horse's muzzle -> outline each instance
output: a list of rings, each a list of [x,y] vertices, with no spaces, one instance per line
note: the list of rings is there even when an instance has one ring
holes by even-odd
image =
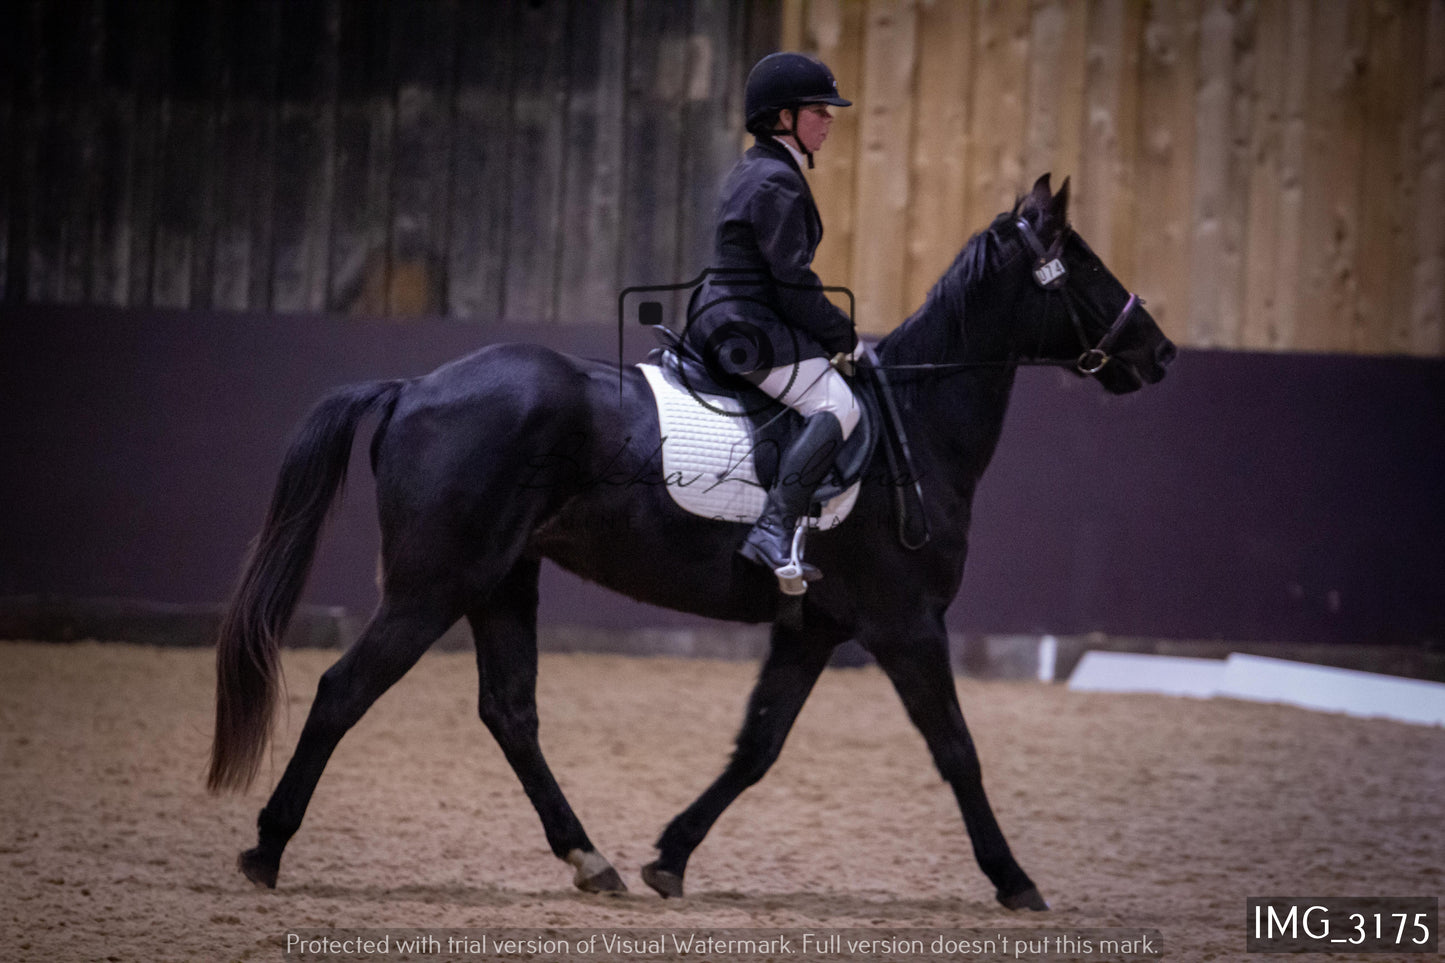
[[[1174,361],[1178,354],[1178,350],[1175,344],[1166,337],[1156,346],[1155,353],[1155,361],[1162,368],[1166,368]]]
[[[1154,384],[1162,380],[1169,366],[1177,356],[1178,350],[1175,344],[1167,338],[1161,338],[1153,350],[1152,364],[1141,365],[1138,373],[1144,384]]]

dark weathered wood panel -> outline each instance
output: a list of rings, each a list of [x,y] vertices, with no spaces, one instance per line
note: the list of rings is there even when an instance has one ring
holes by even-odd
[[[282,145],[279,139],[277,101],[279,88],[282,0],[261,0],[250,14],[253,41],[249,48],[233,49],[233,63],[244,82],[240,89],[241,106],[248,113],[246,131],[253,139],[246,145],[252,152],[239,160],[244,175],[250,178],[250,204],[241,214],[250,224],[246,282],[246,306],[253,310],[266,310],[272,305],[275,238],[274,212],[278,173],[274,159]],[[243,1],[242,7],[253,6]]]
[[[682,98],[682,132],[681,184],[678,208],[680,241],[677,268],[679,279],[694,277],[707,266],[712,252],[714,220],[719,185],[737,156],[736,126],[729,125],[730,102],[742,98],[733,93],[731,67],[741,41],[739,23],[726,0],[698,0],[693,5],[685,58]],[[741,122],[740,104],[736,115]]]
[[[5,220],[4,299],[6,303],[22,303],[29,299],[28,282],[28,262],[30,211],[33,201],[37,152],[37,121],[36,84],[38,77],[39,0],[11,11],[10,29],[6,31],[7,55],[3,65],[6,126],[9,135],[3,160],[5,205],[3,211]]]
[[[664,0],[639,0],[629,5],[626,72],[625,144],[622,283],[626,286],[667,283],[680,279],[678,220],[654,217],[655,211],[679,209],[683,135],[681,101],[684,88],[688,11],[684,6]]]
[[[254,212],[269,166],[263,153],[269,98],[262,100],[256,92],[258,70],[269,60],[255,55],[270,47],[273,33],[268,20],[234,2],[224,5],[219,19],[222,25],[220,92],[217,106],[216,155],[213,176],[215,186],[211,256],[212,269],[209,297],[213,307],[241,311],[250,306]]]
[[[163,99],[169,71],[170,7],[162,2],[137,6],[130,42],[136,47],[132,62],[133,80],[133,130],[129,171],[129,203],[127,214],[132,236],[127,262],[129,278],[127,304],[148,307],[152,302],[158,214],[158,183],[161,177]]]
[[[613,322],[619,286],[625,94],[624,44],[627,24],[624,5],[577,2],[571,5],[567,33],[568,93],[565,128],[565,164],[559,246],[557,320],[564,324]]]
[[[88,266],[88,303],[117,307],[129,303],[130,289],[129,256],[135,241],[130,215],[132,203],[132,168],[136,135],[136,98],[134,89],[117,83],[115,79],[130,72],[136,49],[124,24],[107,16],[101,38],[100,64],[103,85],[96,104],[98,114],[95,145],[97,156],[97,197],[91,229],[93,243]]]
[[[180,2],[173,7],[169,30],[169,62],[162,94],[158,134],[158,176],[154,185],[155,220],[150,303],[158,307],[183,308],[195,305],[195,292],[209,286],[214,215],[210,199],[216,129],[213,105],[219,89],[218,63],[219,43],[216,9],[210,5]]]
[[[391,178],[395,141],[394,69],[386,0],[359,0],[341,3],[338,22],[337,95],[332,161],[334,206],[331,213],[326,306],[332,310],[355,315],[378,316],[386,313],[392,213]]]
[[[359,315],[447,314],[478,319],[611,324],[617,291],[630,273],[652,283],[700,268],[709,254],[713,192],[740,145],[740,88],[752,59],[776,45],[774,0],[464,2],[460,0],[150,0],[146,2],[23,0],[0,11],[0,139],[0,297],[15,302],[67,302],[281,312],[329,310]]]
[[[84,243],[85,195],[88,181],[84,140],[88,109],[87,84],[90,72],[86,49],[92,11],[81,6],[60,8],[53,4],[42,4],[35,22],[38,54],[35,100],[37,112],[30,132],[37,139],[30,223],[29,285],[34,297],[51,302],[79,301],[67,283],[67,265]]]
[[[0,32],[0,143],[15,145],[19,136],[16,82],[21,72],[20,66],[21,52],[21,32],[17,24],[14,29]],[[14,201],[17,150],[13,147],[0,151],[0,304],[8,303],[10,234],[12,219],[11,212]]]
[[[459,317],[489,319],[501,316],[505,277],[510,205],[507,193],[511,121],[511,78],[514,66],[516,2],[487,6],[463,3],[459,11],[457,80],[452,177],[452,218],[448,269],[450,313]]]
[[[277,56],[277,112],[274,120],[278,147],[273,162],[275,180],[272,201],[271,308],[282,311],[320,310],[325,303],[334,174],[335,105],[338,63],[339,9],[336,0],[289,0],[281,7]]]
[[[512,116],[508,154],[509,165],[508,192],[510,196],[508,254],[503,303],[503,319],[518,323],[549,323],[556,320],[555,295],[562,227],[561,221],[566,109],[565,62],[569,3],[564,0],[544,0],[538,3],[523,3],[515,10]]]
[[[444,312],[446,250],[450,213],[448,199],[453,141],[452,124],[452,98],[457,52],[455,0],[437,0],[431,3],[412,5],[391,4],[391,30],[396,61],[395,142],[391,168],[393,206],[391,223],[387,313],[397,315],[435,314]]]

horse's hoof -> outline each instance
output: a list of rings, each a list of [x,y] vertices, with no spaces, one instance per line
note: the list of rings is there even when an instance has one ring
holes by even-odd
[[[237,861],[237,867],[255,886],[276,889],[280,862],[269,859],[257,848],[241,853]]]
[[[575,867],[574,885],[580,890],[590,893],[620,893],[627,892],[627,886],[612,865],[596,851],[572,850],[565,860]]]
[[[1000,895],[997,900],[1006,908],[1013,910],[1049,911],[1049,906],[1036,887],[1032,886],[1020,892],[1007,897]]]
[[[624,893],[628,891],[626,884],[616,870],[609,866],[605,871],[585,879],[579,878],[574,881],[578,889],[589,893]]]
[[[644,866],[641,872],[644,882],[664,898],[681,898],[684,894],[683,879],[681,875],[660,868],[659,863],[655,861]]]

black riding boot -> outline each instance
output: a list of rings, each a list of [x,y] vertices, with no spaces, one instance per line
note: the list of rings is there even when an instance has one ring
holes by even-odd
[[[821,485],[840,450],[844,439],[841,423],[832,413],[824,412],[811,416],[780,459],[776,480],[769,492],[763,513],[738,551],[747,559],[776,572],[790,563],[793,535],[798,519],[809,511],[814,492]],[[804,581],[820,579],[822,574],[816,567],[804,564],[802,577]]]

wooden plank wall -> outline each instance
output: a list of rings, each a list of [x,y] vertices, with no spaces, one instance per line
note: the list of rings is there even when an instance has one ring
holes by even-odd
[[[1445,0],[781,0],[495,0],[146,0],[19,0],[0,16],[0,300],[402,316],[428,314],[539,323],[609,323],[621,287],[691,278],[707,261],[715,184],[739,152],[741,83],[755,57],[778,46],[817,52],[858,107],[842,111],[813,177],[828,229],[817,265],[825,281],[853,288],[863,328],[882,333],[911,312],[966,238],[1045,170],[1073,178],[1076,224],[1183,344],[1441,356],[1445,345]]]
[[[779,6],[767,0],[254,0],[15,0],[0,11],[0,301],[395,316],[438,315],[531,323],[614,323],[618,292],[627,285],[668,283],[693,277],[707,264],[715,187],[738,154],[743,79],[750,64],[778,44]]]
[[[1074,223],[1126,283],[1139,289],[1164,327],[1186,345],[1445,356],[1445,0],[784,0],[783,44],[815,53],[830,64],[856,108],[841,111],[814,177],[827,231],[816,265],[825,281],[854,288],[862,327],[885,332],[914,309],[966,239],[1045,171],[1072,178]]]

